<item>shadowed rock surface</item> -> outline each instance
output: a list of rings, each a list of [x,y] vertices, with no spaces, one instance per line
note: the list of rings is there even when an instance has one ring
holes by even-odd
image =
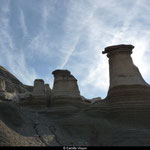
[[[116,45],[105,48],[103,54],[107,54],[109,61],[110,85],[106,98],[102,100],[100,97],[94,98],[90,100],[81,95],[78,87],[77,80],[68,70],[56,70],[53,72],[54,78],[54,84],[52,89],[41,79],[36,79],[33,86],[24,85],[15,77],[4,68],[0,66],[0,146],[150,146],[150,123],[149,119],[150,111],[150,86],[144,80],[137,67],[133,63],[131,56],[134,46],[130,45]]]

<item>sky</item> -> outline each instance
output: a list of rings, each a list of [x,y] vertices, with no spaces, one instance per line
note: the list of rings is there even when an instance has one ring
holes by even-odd
[[[0,65],[4,67],[13,74],[24,84],[33,85],[35,79],[43,79],[52,89],[54,78],[51,72],[57,69],[68,69],[77,79],[81,95],[87,98],[101,97],[105,99],[109,86],[109,78],[108,59],[105,55],[101,55],[104,48],[111,45],[124,44],[131,44],[135,46],[132,56],[134,63],[139,69],[146,82],[150,83],[150,18],[150,0],[0,0]]]

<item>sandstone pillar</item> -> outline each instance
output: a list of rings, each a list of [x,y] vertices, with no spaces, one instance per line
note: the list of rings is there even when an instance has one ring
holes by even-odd
[[[52,96],[52,91],[50,87],[49,88],[49,84],[45,84],[45,90],[47,97],[48,102],[48,106],[51,106]]]
[[[51,92],[51,90],[49,86],[49,84],[45,84],[45,92]]]
[[[103,51],[103,54],[107,53],[107,57],[109,58],[109,66],[110,82],[110,86],[108,91],[107,96],[105,99],[107,104],[109,113],[108,116],[110,120],[116,121],[116,122],[125,124],[131,127],[137,126],[141,127],[145,127],[150,124],[149,118],[150,110],[150,86],[144,80],[139,70],[134,64],[130,55],[132,54],[132,49],[135,47],[131,45],[117,45],[113,46],[105,47],[105,51]]]
[[[109,58],[109,65],[110,83],[110,88],[120,85],[148,85],[144,80],[141,75],[138,68],[135,66],[130,55],[132,54],[132,49],[135,47],[131,45],[125,45],[121,44],[123,45],[118,45],[106,47],[105,49],[106,50],[102,52],[103,54],[107,53],[107,57]]]
[[[37,79],[34,81],[33,94],[35,96],[45,95],[45,88],[44,81],[41,79]]]
[[[72,75],[71,75],[70,71],[66,70],[56,70],[51,73],[53,74],[55,79],[54,78],[53,92],[53,96],[56,97],[80,97],[80,93],[77,83],[77,79]]]

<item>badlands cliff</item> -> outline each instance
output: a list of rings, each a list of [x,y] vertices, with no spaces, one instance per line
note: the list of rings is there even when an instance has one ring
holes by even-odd
[[[131,56],[134,46],[130,45],[116,45],[107,47],[105,49],[102,53],[107,55],[109,62],[109,66],[110,84],[106,98],[102,100],[98,98],[93,99],[94,103],[80,95],[77,80],[68,70],[56,70],[51,73],[54,75],[54,84],[52,90],[50,86],[41,79],[35,79],[33,86],[25,85],[0,65],[0,146],[150,146],[150,121],[149,117],[150,113],[150,88],[149,84],[145,82],[138,68],[133,63]]]

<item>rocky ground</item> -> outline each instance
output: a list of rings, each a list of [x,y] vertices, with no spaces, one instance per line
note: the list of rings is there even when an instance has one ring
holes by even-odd
[[[141,146],[145,146],[149,145],[150,134],[150,130],[148,129],[133,127],[123,123],[119,122],[113,121],[113,119],[107,119],[106,117],[108,114],[99,109],[101,104],[93,104],[85,107],[65,106],[39,108],[23,107],[17,104],[5,102],[0,102],[0,145],[3,146]]]

